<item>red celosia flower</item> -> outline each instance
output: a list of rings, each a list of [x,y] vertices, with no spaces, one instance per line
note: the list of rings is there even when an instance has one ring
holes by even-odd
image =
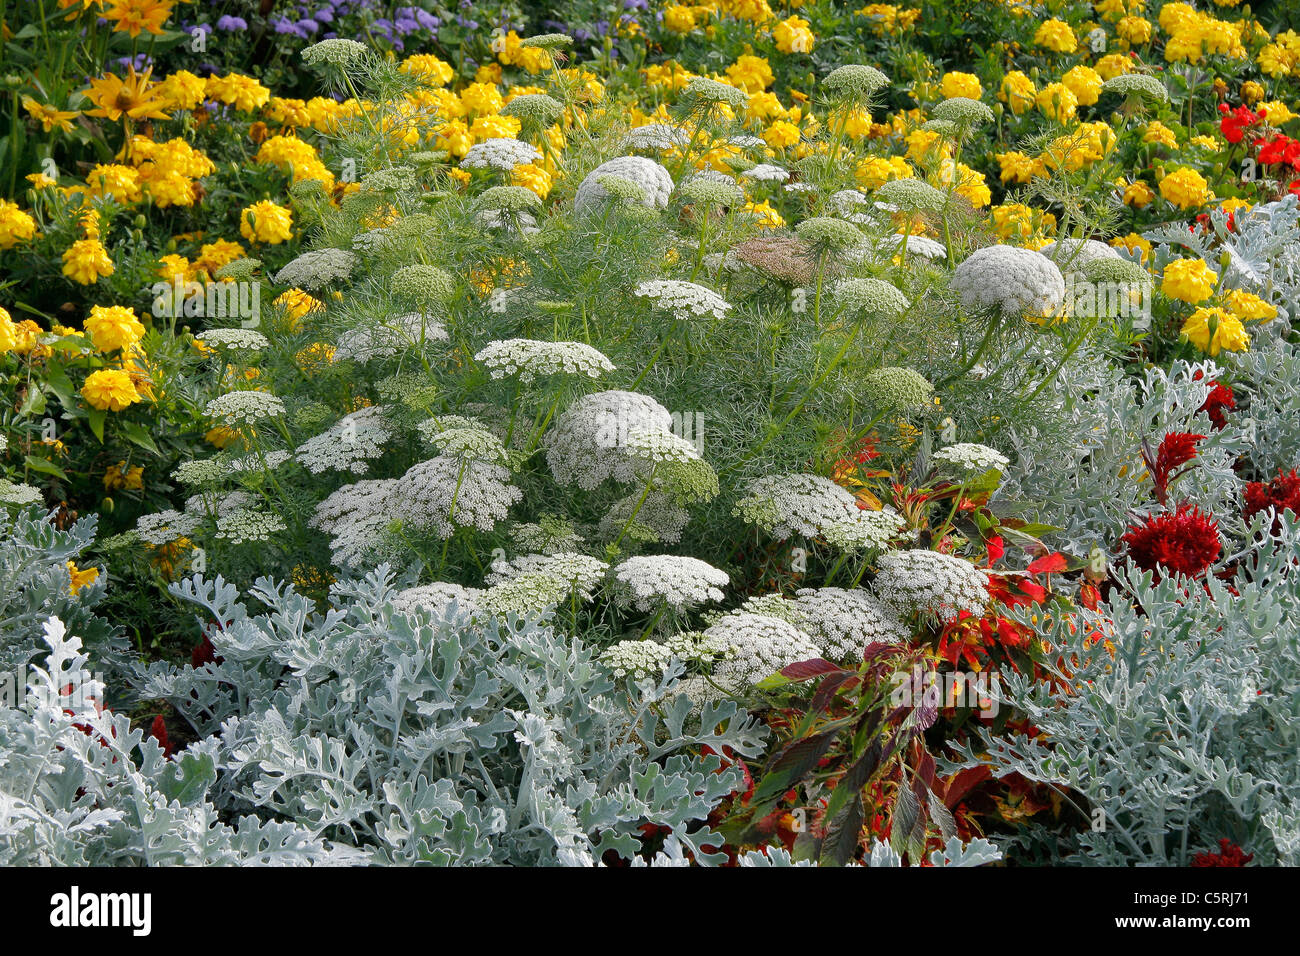
[[[170,758],[174,752],[174,748],[169,739],[165,721],[162,715],[157,715],[153,720],[150,727],[149,735],[153,737],[162,748],[166,757]]]
[[[1217,524],[1211,516],[1182,501],[1174,511],[1148,516],[1141,525],[1130,527],[1121,540],[1128,548],[1129,556],[1138,567],[1152,572],[1158,580],[1165,571],[1196,577],[1202,575],[1221,552]]]
[[[1194,857],[1191,866],[1196,867],[1243,867],[1253,860],[1254,853],[1245,854],[1242,848],[1234,844],[1229,840],[1225,838],[1219,840],[1220,853],[1207,852],[1197,853]]]
[[[217,655],[207,633],[205,632],[200,643],[193,648],[191,654],[191,664],[194,669],[198,669],[209,663],[221,664],[223,659]]]
[[[1216,430],[1222,430],[1227,425],[1226,412],[1235,410],[1236,406],[1234,393],[1231,388],[1217,381],[1213,381],[1211,390],[1205,401],[1198,410],[1206,413]]]
[[[1294,468],[1288,473],[1284,473],[1279,469],[1277,476],[1267,483],[1259,482],[1249,482],[1244,491],[1245,505],[1242,516],[1247,520],[1270,507],[1274,508],[1277,514],[1273,527],[1274,531],[1280,530],[1282,512],[1288,508],[1293,514],[1300,515],[1300,476]]]
[[[1263,112],[1255,113],[1244,105],[1231,110],[1226,104],[1219,104],[1219,111],[1223,114],[1220,124],[1221,131],[1227,141],[1231,144],[1239,143],[1244,137],[1246,129],[1252,128],[1262,122],[1265,117]]]
[[[1173,473],[1177,469],[1193,460],[1197,454],[1197,443],[1206,437],[1199,434],[1171,432],[1164,436],[1154,456],[1150,453],[1149,447],[1144,440],[1142,454],[1153,481],[1153,492],[1157,500],[1163,505],[1167,502],[1168,487],[1184,472]]]

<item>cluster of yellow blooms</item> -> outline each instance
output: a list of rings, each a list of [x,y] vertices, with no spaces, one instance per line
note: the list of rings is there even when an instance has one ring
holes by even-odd
[[[1224,350],[1238,352],[1249,348],[1250,338],[1244,323],[1250,321],[1267,322],[1277,317],[1279,310],[1254,294],[1241,290],[1230,290],[1219,296],[1220,305],[1205,305],[1216,296],[1220,279],[1211,267],[1201,259],[1179,259],[1165,266],[1160,290],[1170,298],[1198,306],[1183,324],[1181,332],[1186,339],[1212,357]]]

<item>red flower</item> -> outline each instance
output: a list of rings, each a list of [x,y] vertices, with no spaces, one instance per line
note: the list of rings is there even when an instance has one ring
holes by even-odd
[[[1192,460],[1197,456],[1197,443],[1206,437],[1199,434],[1171,432],[1164,436],[1155,455],[1151,455],[1149,448],[1144,441],[1142,455],[1153,480],[1153,492],[1157,500],[1162,504],[1166,504],[1169,485],[1184,473],[1174,471]]]
[[[1285,474],[1279,469],[1277,476],[1267,483],[1259,482],[1249,482],[1244,491],[1245,505],[1242,516],[1247,520],[1270,507],[1274,508],[1277,514],[1273,526],[1274,531],[1280,530],[1282,512],[1288,508],[1293,514],[1300,515],[1300,477],[1295,469]]]
[[[1226,412],[1235,410],[1236,406],[1234,393],[1231,388],[1217,381],[1213,381],[1211,391],[1198,410],[1206,413],[1216,430],[1222,430],[1227,425]]]
[[[1220,853],[1207,852],[1197,853],[1194,857],[1191,866],[1196,867],[1243,867],[1253,860],[1253,854],[1245,854],[1242,848],[1225,838],[1219,840]]]
[[[169,739],[165,721],[162,715],[157,715],[153,720],[150,727],[149,735],[153,737],[162,748],[166,757],[170,758],[174,752],[174,748]]]
[[[1300,169],[1300,141],[1279,134],[1270,140],[1256,140],[1255,145],[1259,148],[1257,157],[1259,165],[1271,165],[1283,163]]]
[[[1201,576],[1221,553],[1217,524],[1211,516],[1183,502],[1174,511],[1148,516],[1141,525],[1130,527],[1121,540],[1128,548],[1129,556],[1138,567],[1153,572],[1157,580],[1167,571],[1194,577]]]
[[[1223,115],[1220,124],[1221,131],[1227,141],[1231,144],[1239,143],[1244,138],[1245,130],[1253,127],[1264,121],[1264,112],[1255,113],[1244,105],[1232,110],[1225,104],[1219,104],[1219,110]]]

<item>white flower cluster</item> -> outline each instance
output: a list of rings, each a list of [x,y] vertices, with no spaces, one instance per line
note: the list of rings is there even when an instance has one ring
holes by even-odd
[[[930,260],[938,260],[946,258],[947,254],[946,247],[938,241],[922,236],[908,236],[906,244],[908,256],[917,255]],[[900,233],[886,236],[881,239],[881,244],[886,247],[886,253],[890,258],[901,253],[904,237]]]
[[[341,567],[360,564],[390,550],[387,528],[393,519],[388,508],[397,479],[365,480],[341,486],[317,505],[310,525],[332,536],[330,544],[334,564]]]
[[[280,517],[266,512],[250,509],[238,509],[217,519],[216,528],[216,538],[229,541],[234,544],[252,543],[271,540],[274,535],[286,529],[286,524]]]
[[[205,346],[230,350],[261,351],[269,346],[269,342],[263,334],[252,329],[236,328],[209,329],[202,333],[198,340]]]
[[[608,562],[572,551],[552,554],[528,554],[509,560],[500,560],[492,562],[491,571],[483,578],[486,585],[492,586],[506,582],[526,573],[545,573],[569,584],[570,591],[575,591],[585,600],[590,600],[595,588],[600,584],[609,568]]]
[[[592,490],[611,476],[616,482],[627,482],[636,478],[638,459],[628,453],[627,436],[632,428],[642,428],[653,431],[671,431],[671,414],[653,398],[633,392],[611,390],[582,396],[569,405],[543,440],[547,453],[547,461],[554,477],[562,485],[577,483],[583,490]]]
[[[385,445],[393,433],[386,415],[386,406],[379,405],[364,407],[343,417],[326,431],[306,441],[297,448],[296,455],[299,462],[311,473],[318,474],[328,471],[348,471],[357,475],[365,474],[369,468],[368,461],[382,457]]]
[[[857,509],[855,514],[835,521],[822,528],[822,535],[829,544],[844,551],[861,551],[871,553],[883,550],[891,539],[899,535],[907,521],[894,508],[886,507],[880,510]]]
[[[531,384],[537,377],[558,374],[582,374],[594,379],[616,369],[609,359],[597,349],[580,342],[553,342],[516,338],[491,342],[475,355],[475,359],[487,366],[493,380],[515,375],[525,384]]]
[[[699,460],[701,456],[695,444],[689,440],[663,429],[635,426],[628,429],[625,444],[628,453],[634,457],[649,463],[675,462],[682,463]]]
[[[1065,294],[1064,279],[1056,263],[1040,252],[1006,245],[992,245],[978,250],[961,263],[954,272],[950,287],[960,295],[964,307],[973,310],[999,308],[1007,315],[1053,316],[1060,310]]]
[[[397,481],[392,491],[391,514],[416,527],[429,530],[442,538],[450,538],[458,527],[473,527],[484,532],[492,532],[497,522],[507,518],[509,508],[522,499],[522,491],[510,483],[510,470],[489,462],[440,456],[410,467]]]
[[[461,610],[472,612],[477,608],[483,593],[480,589],[468,588],[452,583],[434,582],[429,584],[407,588],[397,593],[391,601],[393,608],[400,613],[411,613],[420,609],[430,610],[436,615],[442,615],[453,603]]]
[[[713,677],[717,683],[735,692],[741,691],[791,664],[821,657],[820,650],[810,636],[795,626],[781,619],[758,614],[739,613],[725,615],[704,631],[705,637],[729,648],[729,657],[715,666]]]
[[[623,141],[627,149],[642,149],[662,151],[686,145],[689,139],[689,134],[679,127],[661,123],[653,123],[632,128]]]
[[[218,421],[227,426],[236,427],[242,424],[254,424],[264,419],[283,416],[286,410],[282,400],[266,392],[255,390],[245,390],[232,392],[219,396],[208,403],[204,411],[205,416]]]
[[[490,431],[480,427],[443,427],[439,429],[424,429],[422,434],[428,444],[442,456],[459,460],[487,462],[509,468],[511,456],[500,439]],[[431,419],[423,425],[439,420]]]
[[[679,611],[722,599],[724,595],[721,589],[730,582],[727,573],[701,560],[687,556],[647,555],[628,558],[613,568],[616,585],[616,602],[623,606],[632,606],[641,611],[652,611],[662,602]]]
[[[224,462],[219,458],[208,458],[206,459],[195,459],[183,462],[173,471],[172,477],[182,484],[187,485],[209,485],[218,483],[226,477],[226,470]]]
[[[650,299],[656,307],[669,313],[679,321],[697,319],[708,316],[719,320],[724,318],[731,307],[722,297],[709,288],[688,281],[655,279],[640,283],[634,290],[634,295]]]
[[[542,154],[537,148],[525,142],[507,138],[491,138],[470,147],[460,164],[464,169],[490,169],[509,172],[518,166],[537,162],[542,159]]]
[[[335,248],[326,248],[303,253],[283,267],[274,278],[276,284],[315,291],[331,282],[348,278],[358,263],[358,257],[353,253]]]
[[[500,617],[512,614],[523,617],[547,612],[554,609],[567,598],[573,589],[569,583],[546,572],[526,572],[494,586],[485,591],[480,600],[481,607],[492,615]]]
[[[225,464],[226,469],[232,473],[241,473],[253,471],[273,471],[290,460],[293,456],[290,452],[283,450],[273,450],[258,454],[252,454],[228,459]]]
[[[349,360],[359,363],[364,363],[376,358],[393,356],[408,348],[431,342],[448,340],[449,335],[442,323],[419,313],[406,313],[381,322],[352,329],[339,336],[333,358],[334,363]]]
[[[653,640],[623,640],[609,647],[601,655],[601,660],[617,678],[630,677],[637,681],[660,677],[673,656],[673,651],[666,645]]]
[[[760,163],[740,173],[740,178],[746,178],[762,182],[775,182],[782,183],[789,179],[789,172],[782,167],[765,163]]]
[[[1090,239],[1080,240],[1069,238],[1064,238],[1043,246],[1038,251],[1056,263],[1063,272],[1080,272],[1091,262],[1104,259],[1122,259],[1118,252],[1106,243]]]
[[[670,496],[658,490],[652,490],[643,499],[642,492],[638,490],[614,503],[599,525],[600,535],[612,540],[626,527],[626,537],[636,542],[674,544],[680,541],[682,532],[689,520],[689,513]],[[636,518],[632,519],[633,510],[636,509]]]
[[[667,169],[655,161],[640,156],[625,156],[613,158],[601,164],[583,179],[575,195],[575,211],[580,214],[591,211],[602,205],[609,194],[599,181],[602,177],[611,176],[625,179],[639,186],[644,195],[642,202],[646,207],[662,209],[666,207],[673,188],[673,181]]]
[[[574,551],[584,543],[584,539],[567,520],[551,514],[542,514],[536,523],[515,523],[510,530],[511,541],[517,549],[526,553],[555,554]]]
[[[891,610],[885,608],[865,589],[845,589],[834,587],[807,588],[796,591],[797,623],[816,642],[823,657],[838,662],[861,661],[865,648],[872,643],[901,643],[909,637],[909,632]]]
[[[827,478],[812,474],[787,474],[762,477],[751,482],[748,495],[737,502],[733,513],[758,526],[778,540],[784,540],[796,535],[810,538],[822,533],[827,527],[855,516],[859,511],[856,498],[844,488]]]
[[[155,546],[165,545],[179,538],[187,536],[197,530],[201,522],[201,518],[193,514],[183,514],[172,509],[168,509],[157,513],[144,515],[138,519],[135,530],[141,540]]]
[[[989,601],[986,573],[960,558],[924,549],[889,551],[878,560],[879,571],[873,585],[877,596],[883,604],[901,615],[916,613],[933,614],[945,621],[955,619],[962,610],[981,615]]]
[[[956,443],[935,451],[932,456],[933,461],[949,464],[961,471],[976,475],[983,474],[994,468],[1000,472],[1009,464],[1009,459],[996,450],[978,443]]]

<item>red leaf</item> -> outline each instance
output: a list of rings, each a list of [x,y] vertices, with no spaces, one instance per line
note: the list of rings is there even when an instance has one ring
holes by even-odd
[[[1060,553],[1053,553],[1037,559],[1030,564],[1026,570],[1028,574],[1049,573],[1064,571],[1068,566],[1068,559]]]
[[[841,667],[821,658],[815,658],[810,660],[790,664],[780,670],[781,675],[792,680],[804,680],[841,671]]]

